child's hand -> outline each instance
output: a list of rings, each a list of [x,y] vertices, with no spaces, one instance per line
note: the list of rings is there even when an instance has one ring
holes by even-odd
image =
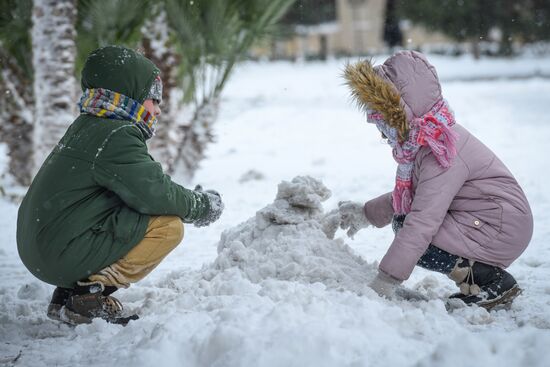
[[[338,204],[340,216],[340,228],[347,231],[348,237],[353,238],[358,231],[371,225],[367,219],[363,209],[363,204],[355,202],[347,201],[343,201]]]
[[[336,232],[340,226],[341,222],[341,217],[340,213],[338,209],[335,209],[325,214],[321,220],[322,230],[329,239],[334,239]]]
[[[429,299],[419,292],[401,286],[402,281],[394,278],[381,272],[380,271],[369,285],[379,296],[392,300],[421,301],[426,301]]]
[[[379,272],[375,278],[371,282],[368,287],[372,288],[380,297],[383,297],[389,299],[394,299],[396,295],[396,291],[398,287],[402,282],[390,276],[385,274],[386,273]]]
[[[202,227],[207,226],[218,220],[222,213],[224,208],[224,205],[222,201],[221,196],[217,191],[213,190],[208,190],[204,191],[200,185],[195,186],[195,191],[201,193],[206,196],[209,202],[209,210],[207,214],[204,218],[197,219],[194,223],[195,227]]]

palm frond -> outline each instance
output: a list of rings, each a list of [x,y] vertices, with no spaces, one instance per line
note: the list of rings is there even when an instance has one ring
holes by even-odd
[[[129,47],[136,47],[141,39],[141,28],[148,17],[150,17],[152,2],[151,0],[111,0],[107,1],[79,0],[78,5],[77,36],[77,49],[78,53],[77,70],[80,70],[88,54],[95,49],[99,47],[114,44],[123,45]]]
[[[32,27],[32,21],[31,17],[32,9],[32,0],[4,0],[0,2],[0,46],[3,50],[3,53],[16,61],[13,64],[21,71],[25,78],[32,80],[33,73],[32,62],[32,51],[30,30]]]
[[[225,85],[236,63],[243,57],[254,42],[272,31],[272,27],[285,13],[295,0],[216,0],[185,2],[174,0],[165,0],[164,4],[166,8],[167,18],[173,33],[174,40],[182,57],[182,62],[180,66],[180,77],[184,86],[184,91],[187,101],[194,99],[212,99],[219,94]]]

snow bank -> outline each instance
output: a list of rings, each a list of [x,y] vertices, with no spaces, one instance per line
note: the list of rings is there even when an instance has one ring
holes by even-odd
[[[412,286],[430,296],[431,301],[411,303],[404,301],[393,302],[380,298],[366,285],[376,272],[376,264],[365,261],[340,239],[333,240],[325,232],[332,221],[331,213],[325,213],[322,204],[331,193],[319,180],[301,176],[279,185],[275,201],[257,212],[253,218],[223,232],[215,261],[198,270],[177,269],[154,281],[145,280],[118,295],[130,310],[137,312],[143,317],[125,327],[108,324],[101,320],[74,328],[48,320],[44,312],[52,288],[32,279],[16,289],[12,287],[22,275],[21,268],[8,276],[7,283],[0,285],[0,361],[7,365],[77,365],[100,366],[110,364],[121,366],[151,365],[186,366],[418,366],[462,365],[465,358],[472,358],[485,367],[505,365],[521,365],[543,366],[549,355],[545,347],[550,343],[547,315],[541,314],[538,321],[520,319],[529,315],[529,302],[520,298],[511,311],[488,312],[476,307],[461,309],[449,315],[445,309],[440,290],[441,282],[431,274]],[[0,253],[0,260],[13,255]]]
[[[270,279],[301,282],[306,284],[321,283],[329,289],[360,291],[374,275],[376,269],[354,254],[352,250],[340,240],[329,239],[325,233],[325,217],[321,203],[330,197],[330,191],[319,181],[310,177],[296,177],[290,182],[285,181],[279,184],[277,197],[274,203],[257,212],[255,217],[238,226],[223,233],[218,248],[218,256],[214,264],[216,272],[237,267],[246,278],[255,283]]]
[[[416,367],[435,367],[439,366],[452,367],[462,367],[466,365],[477,366],[516,366],[545,367],[549,365],[547,355],[544,351],[549,345],[550,339],[548,334],[530,328],[526,328],[502,334],[488,333],[482,333],[475,339],[466,333],[461,333],[450,339],[437,345],[432,353],[418,363]]]
[[[180,294],[167,307],[181,307],[196,316],[201,327],[187,325],[180,319],[162,325],[162,335],[174,335],[177,323],[182,323],[176,341],[142,340],[138,342],[147,345],[147,351],[139,351],[135,360],[152,362],[160,358],[176,365],[184,358],[190,365],[237,366],[296,366],[313,365],[320,366],[377,364],[381,362],[406,363],[407,353],[400,356],[385,354],[387,348],[395,346],[420,356],[415,344],[399,335],[427,334],[427,329],[434,330],[433,326],[423,322],[427,312],[439,315],[446,312],[442,302],[438,300],[431,303],[406,304],[403,309],[380,298],[366,286],[378,270],[376,264],[366,262],[340,239],[334,240],[325,233],[333,220],[333,213],[324,213],[322,203],[330,197],[330,191],[318,180],[304,175],[279,184],[275,201],[257,212],[254,217],[224,232],[218,245],[218,256],[211,265],[206,266],[194,275],[174,273],[167,277],[165,285]],[[143,327],[150,317],[146,316],[139,323],[132,323],[129,327]],[[435,327],[443,334],[445,322]],[[381,338],[377,341],[372,338],[373,331]],[[140,313],[147,314],[152,311],[145,307]],[[205,310],[209,316],[203,321]],[[169,313],[178,313],[174,308]]]
[[[159,360],[170,366],[177,366],[184,360],[188,366],[407,366],[418,362],[421,366],[462,365],[465,358],[471,357],[489,367],[512,361],[514,365],[543,365],[533,358],[550,339],[550,333],[530,327],[508,334],[485,332],[483,337],[471,338],[470,325],[486,325],[511,319],[506,310],[495,314],[476,307],[461,309],[452,314],[446,312],[442,296],[433,290],[441,284],[432,275],[413,286],[432,298],[427,302],[390,302],[378,296],[365,285],[376,273],[376,264],[365,261],[340,239],[333,240],[325,233],[332,213],[324,214],[322,203],[330,197],[330,192],[319,180],[301,176],[279,184],[275,201],[257,212],[255,216],[236,226],[223,232],[215,261],[194,274],[171,273],[160,286],[175,290],[172,298],[158,313],[147,307],[140,309],[145,318],[128,326],[144,332],[134,342],[141,346],[130,359],[132,363],[151,364]],[[152,339],[145,331],[151,329],[150,321],[158,328]],[[512,345],[522,346],[522,353],[511,353]]]

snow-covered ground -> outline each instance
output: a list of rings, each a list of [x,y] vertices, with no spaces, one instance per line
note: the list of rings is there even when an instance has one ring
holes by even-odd
[[[444,94],[455,110],[457,120],[493,149],[516,175],[531,203],[535,218],[535,232],[529,248],[510,268],[524,291],[509,310],[490,312],[473,306],[448,313],[442,300],[456,288],[445,276],[417,269],[405,284],[429,296],[429,302],[392,302],[380,298],[366,286],[392,238],[391,229],[365,229],[350,241],[340,230],[334,242],[323,237],[318,220],[322,209],[295,214],[284,211],[291,196],[280,195],[278,204],[272,205],[280,182],[307,175],[320,179],[333,195],[322,204],[327,212],[340,200],[364,201],[392,189],[395,167],[388,146],[382,143],[374,126],[367,125],[361,113],[351,104],[341,76],[344,61],[304,64],[276,63],[253,63],[240,66],[227,89],[216,129],[218,137],[194,182],[221,191],[227,207],[221,220],[205,230],[187,226],[185,240],[146,280],[116,294],[127,307],[141,314],[141,319],[123,328],[100,321],[74,328],[48,320],[44,313],[53,288],[32,278],[18,259],[15,241],[16,205],[0,201],[2,219],[0,229],[0,365],[31,366],[331,366],[549,366],[550,356],[550,195],[550,166],[544,157],[549,154],[550,122],[547,111],[550,100],[550,79],[500,79],[496,77],[550,73],[550,59],[486,60],[477,63],[467,58],[430,57],[442,76]],[[322,187],[314,185],[313,208],[328,196]],[[486,80],[474,82],[457,81],[475,76]],[[281,186],[284,193],[293,185],[288,183]],[[274,226],[266,217],[279,222]]]

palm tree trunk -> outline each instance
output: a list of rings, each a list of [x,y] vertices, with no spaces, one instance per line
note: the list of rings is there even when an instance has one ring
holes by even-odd
[[[169,133],[180,133],[183,138],[179,144],[175,162],[171,171],[177,170],[189,178],[192,178],[204,157],[206,148],[213,140],[213,127],[218,115],[220,95],[228,80],[235,65],[258,38],[273,32],[273,25],[282,17],[294,0],[266,0],[228,1],[220,0],[183,2],[175,0],[165,0],[168,21],[184,61],[180,68],[179,79],[187,95],[186,101],[194,101],[188,104],[193,115],[184,125],[179,125],[177,130],[170,129]]]
[[[184,138],[178,148],[175,164],[185,179],[190,181],[199,167],[200,162],[205,158],[205,152],[207,145],[214,141],[213,127],[218,115],[219,107],[219,97],[216,97],[212,100],[205,100],[201,105],[197,106],[191,119],[185,126],[180,127]]]
[[[0,141],[5,142],[8,148],[9,162],[9,173],[14,177],[18,184],[25,186],[30,185],[32,174],[32,166],[28,162],[32,162],[33,152],[32,140],[34,103],[33,96],[32,82],[19,67],[15,61],[6,53],[0,50],[0,64],[2,71],[0,79],[0,94],[6,98],[0,98],[0,108],[2,121],[8,122],[0,125]]]
[[[168,172],[173,172],[175,162],[178,148],[183,139],[182,131],[177,127],[183,124],[183,119],[181,113],[182,104],[181,102],[182,98],[178,95],[177,67],[180,62],[180,58],[170,43],[165,10],[159,10],[156,16],[151,20],[146,22],[142,32],[143,37],[142,44],[145,56],[155,63],[160,70],[163,83],[163,88],[162,115],[159,119],[159,122],[155,138],[151,140],[150,147],[152,152],[155,157],[163,166]]]
[[[76,0],[34,0],[33,15],[32,43],[33,47],[34,88],[36,105],[34,124],[34,143],[35,147],[34,168],[35,172],[47,155],[59,141],[74,118],[76,111],[76,80],[74,74],[74,63],[76,56],[75,33],[76,7]]]

